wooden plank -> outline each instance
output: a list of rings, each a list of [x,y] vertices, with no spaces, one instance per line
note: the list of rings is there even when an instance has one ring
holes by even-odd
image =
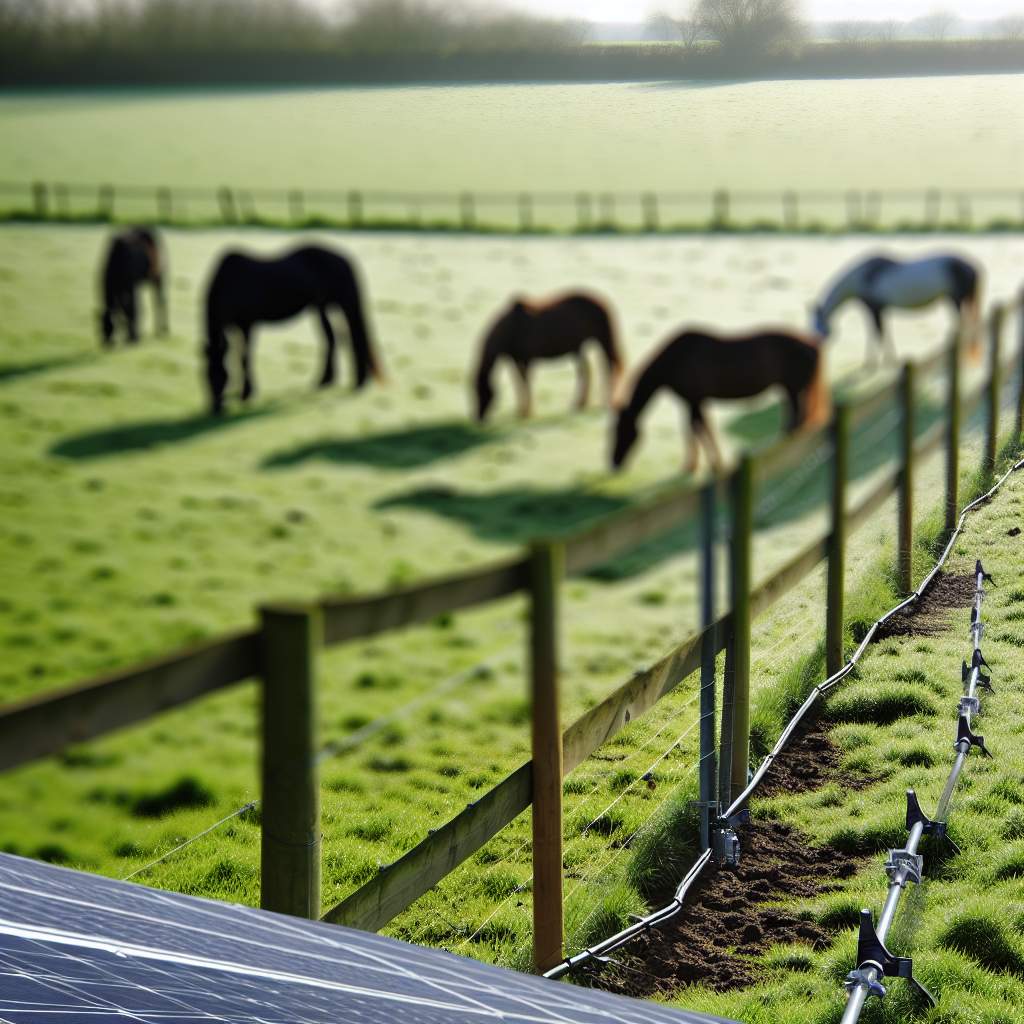
[[[784,474],[801,464],[823,444],[829,443],[829,426],[822,426],[809,431],[787,436],[755,454],[755,482],[764,482]]]
[[[914,362],[916,373],[919,381],[923,381],[929,376],[948,366],[950,345],[939,347],[932,353]]]
[[[848,533],[853,533],[866,523],[870,518],[898,489],[902,473],[901,468],[897,466],[888,471],[885,475],[868,494],[864,496],[856,506],[848,512],[846,521]]]
[[[328,646],[428,621],[441,614],[490,602],[520,591],[527,586],[528,561],[520,554],[513,559],[487,568],[374,596],[321,601],[324,618],[324,641]]]
[[[145,663],[128,670],[103,676],[56,692],[46,693],[0,709],[0,771],[56,753],[70,745],[93,739],[257,675],[260,667],[258,632],[248,632],[231,635]]]
[[[945,438],[947,428],[945,423],[940,421],[932,425],[914,444],[914,450],[915,458],[926,456],[942,445]]]
[[[558,663],[559,590],[563,572],[563,551],[559,545],[543,544],[534,547],[531,553],[531,614],[530,618],[532,802],[533,922],[534,969],[542,974],[563,960],[562,794],[563,762],[560,721]]]
[[[909,362],[904,365],[901,380],[901,414],[899,491],[897,557],[896,573],[898,590],[901,595],[910,594],[912,590],[914,464],[915,408],[915,366]]]
[[[900,381],[898,379],[887,384],[877,391],[861,397],[851,399],[847,406],[851,418],[850,427],[854,429],[867,421],[876,418],[880,412],[896,404],[900,394]]]
[[[262,731],[261,908],[316,921],[321,913],[321,854],[320,789],[314,751],[316,747],[316,665],[322,642],[319,608],[272,606],[261,609],[263,672]]]
[[[324,921],[376,932],[468,858],[529,806],[532,783],[532,765],[528,762],[392,864],[382,869],[375,878],[348,896],[324,915]]]
[[[574,575],[588,571],[617,557],[684,524],[696,515],[699,505],[699,492],[690,483],[659,496],[650,502],[618,513],[566,540],[565,545],[565,566],[567,574]]]
[[[771,576],[753,589],[750,600],[752,618],[756,618],[810,574],[827,556],[827,535],[824,534],[811,542],[803,549],[792,557]]]
[[[844,616],[846,531],[847,525],[846,502],[850,441],[850,413],[846,405],[838,405],[835,410],[833,429],[833,444],[834,452],[831,477],[830,528],[827,545],[828,553],[828,565],[826,589],[826,673],[831,676],[838,672],[844,663]]]

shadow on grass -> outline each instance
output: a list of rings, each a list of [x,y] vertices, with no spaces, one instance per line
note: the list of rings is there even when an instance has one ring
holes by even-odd
[[[497,439],[498,435],[459,421],[452,421],[425,425],[373,436],[338,440],[325,439],[311,442],[267,456],[260,468],[273,469],[294,466],[310,460],[319,460],[343,464],[360,464],[382,469],[407,470],[423,467],[444,459],[460,455]]]
[[[184,419],[142,421],[86,433],[58,441],[50,448],[49,455],[80,460],[100,459],[187,441],[211,433],[246,423],[270,414],[271,409],[264,408],[218,417],[204,414]]]
[[[76,355],[36,361],[20,364],[0,366],[0,384],[26,377],[41,374],[52,370],[84,364],[92,361],[90,356]]]

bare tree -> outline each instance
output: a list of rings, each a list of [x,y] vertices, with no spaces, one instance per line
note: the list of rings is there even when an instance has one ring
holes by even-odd
[[[1007,40],[1018,41],[1024,39],[1024,13],[1008,15],[1000,19],[995,23],[994,27],[998,36]]]
[[[830,34],[832,39],[836,42],[847,44],[854,44],[863,42],[868,38],[867,23],[862,21],[851,21],[836,22],[832,24]]]
[[[937,40],[944,40],[948,38],[959,19],[953,12],[946,10],[938,10],[915,20],[915,24],[927,37]]]
[[[894,19],[889,19],[873,23],[875,32],[875,38],[880,41],[885,42],[893,42],[899,37],[901,28],[901,23]]]
[[[718,41],[724,48],[751,51],[761,51],[799,40],[803,33],[803,27],[795,0],[697,0],[693,19],[708,36]]]
[[[690,48],[696,45],[701,39],[701,27],[694,18],[679,16],[674,16],[665,12],[657,12],[648,17],[646,24],[648,37],[661,40],[681,42],[685,48]]]

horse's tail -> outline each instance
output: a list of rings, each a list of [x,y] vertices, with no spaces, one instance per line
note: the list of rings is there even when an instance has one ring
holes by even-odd
[[[809,429],[825,425],[831,416],[831,406],[830,393],[825,370],[825,358],[824,347],[819,343],[814,345],[816,358],[812,376],[804,397],[804,413],[802,426]]]
[[[608,385],[609,404],[614,406],[621,401],[625,374],[625,362],[618,341],[613,317],[604,305],[596,300],[592,300],[597,318],[596,339],[604,353],[607,361],[609,374]]]
[[[349,325],[350,337],[357,363],[356,386],[361,387],[366,381],[368,375],[372,375],[376,380],[383,382],[386,378],[382,364],[371,339],[363,305],[360,285],[354,269],[349,266],[350,282],[342,303],[342,307]]]

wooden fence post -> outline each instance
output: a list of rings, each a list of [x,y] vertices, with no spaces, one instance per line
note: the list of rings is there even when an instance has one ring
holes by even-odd
[[[577,229],[581,231],[591,228],[591,198],[589,193],[581,192],[576,195],[577,219]]]
[[[971,226],[973,219],[971,201],[969,196],[965,194],[961,194],[957,196],[957,226],[963,228],[967,228]]]
[[[98,215],[101,219],[110,220],[114,217],[115,197],[115,191],[114,186],[108,184],[99,187],[97,201],[97,209]]]
[[[732,715],[731,734],[730,804],[746,787],[749,768],[750,670],[751,609],[750,601],[753,518],[753,457],[743,455],[733,477],[732,498],[732,534],[730,544],[730,595],[732,607],[733,626],[727,658],[731,663]]]
[[[897,583],[900,593],[904,595],[912,592],[913,513],[915,414],[915,388],[914,377],[915,371],[913,363],[907,362],[903,367],[900,383],[901,427],[900,452],[900,466],[898,502]]]
[[[947,400],[948,414],[946,440],[945,477],[945,516],[944,523],[947,536],[955,528],[958,511],[959,446],[961,413],[960,404],[960,370],[961,332],[958,328],[954,333],[953,340],[948,349],[947,376]]]
[[[289,215],[293,223],[300,223],[304,220],[305,214],[304,194],[302,190],[290,190],[288,195]]]
[[[832,428],[833,448],[831,503],[831,527],[827,545],[826,668],[827,675],[831,676],[840,670],[844,663],[844,603],[846,516],[846,492],[849,456],[849,408],[839,403],[835,409],[834,420]]]
[[[730,194],[728,190],[724,189],[720,189],[714,192],[712,199],[712,226],[717,227],[723,227],[729,222],[730,216]]]
[[[159,187],[156,194],[158,214],[159,219],[164,223],[170,222],[173,217],[173,203],[171,190],[167,187]]]
[[[941,211],[942,194],[939,189],[931,188],[925,192],[925,201],[924,222],[926,226],[934,227],[940,223]]]
[[[649,232],[657,231],[659,227],[659,209],[658,196],[652,192],[647,192],[642,195],[643,222],[645,230]]]
[[[1021,436],[1024,431],[1024,293],[1022,293],[1018,301],[1018,334],[1019,338],[1018,359],[1018,372],[1016,406],[1016,438],[1019,442]]]
[[[518,198],[519,227],[521,232],[527,232],[531,230],[533,226],[533,203],[532,196],[528,193],[521,193]]]
[[[716,651],[715,638],[709,628],[715,620],[715,554],[716,483],[713,479],[701,492],[701,531],[702,553],[701,594],[703,638],[701,656],[700,711],[700,758],[699,767],[701,848],[706,849],[710,847],[711,826],[718,809],[715,764],[715,720],[716,708],[715,675]]]
[[[1005,312],[1003,305],[998,305],[993,308],[989,324],[990,358],[987,386],[987,420],[986,443],[983,470],[985,474],[990,475],[994,472],[998,453],[1001,383],[1001,370],[1000,365],[1001,341]]]
[[[319,608],[271,606],[260,609],[261,623],[263,697],[262,708],[262,789],[261,907],[300,917],[319,919],[321,908],[321,843],[319,782],[315,760],[316,706],[315,681],[317,654],[322,642],[322,624]]]
[[[799,226],[799,199],[798,194],[791,190],[783,193],[782,201],[783,203],[783,222],[785,227],[790,230],[796,230]]]
[[[70,216],[70,203],[68,185],[61,183],[56,183],[53,188],[56,209],[59,217],[64,218]]]
[[[532,808],[534,967],[541,974],[563,960],[562,831],[562,734],[560,722],[558,668],[559,589],[564,567],[563,547],[555,544],[537,544],[531,549],[530,568],[531,615],[530,620],[530,649],[532,717]]]
[[[861,226],[863,218],[862,207],[862,197],[860,192],[853,190],[846,192],[847,222],[848,228],[856,228]]]
[[[616,213],[616,208],[615,195],[612,193],[602,193],[599,197],[599,222],[602,228],[610,228],[615,225]]]
[[[49,205],[47,185],[41,181],[37,181],[32,183],[33,207],[35,216],[39,219],[46,219]]]
[[[237,213],[233,193],[231,189],[227,187],[223,187],[218,190],[217,195],[222,221],[227,224],[234,224],[237,220]]]
[[[357,190],[350,190],[347,196],[347,203],[348,217],[350,226],[358,226],[362,224],[364,213],[364,207],[363,196],[361,192]]]
[[[476,221],[476,214],[475,199],[473,194],[469,192],[465,192],[460,195],[459,203],[461,226],[464,230],[470,230],[474,228]]]

